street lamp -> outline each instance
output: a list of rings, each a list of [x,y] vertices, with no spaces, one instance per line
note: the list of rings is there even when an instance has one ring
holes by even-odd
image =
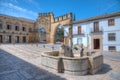
[[[89,48],[89,36],[88,35],[90,34],[86,34],[87,36],[87,48]]]

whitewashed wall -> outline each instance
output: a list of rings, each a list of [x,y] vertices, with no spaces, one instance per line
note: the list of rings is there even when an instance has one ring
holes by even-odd
[[[75,36],[73,36],[73,40],[73,45],[79,43],[77,44],[81,44],[82,43],[86,48],[88,44],[86,43],[88,43],[87,40],[89,38],[86,38],[90,36],[88,36],[90,31],[90,30],[88,26],[89,26],[89,23],[83,23],[79,24],[74,24],[73,27],[73,35],[75,34]],[[78,35],[78,27],[81,26],[81,33],[84,35]]]
[[[99,21],[99,30],[102,31],[103,31],[103,40],[102,45],[103,43],[103,49],[104,51],[108,51],[108,47],[111,46],[116,46],[116,50],[119,51],[120,51],[120,17],[114,17],[115,21],[115,25],[113,26],[108,26],[108,19],[112,19],[110,18],[109,18],[97,20],[96,21]],[[84,36],[73,36],[73,40],[72,38],[73,42],[73,44],[77,44],[78,43],[78,39],[81,39],[81,41],[85,47],[88,45],[89,45],[90,50],[92,45],[91,44],[91,34],[90,36],[91,31],[95,30],[94,29],[94,26],[93,25],[95,21],[90,21],[91,22],[86,22],[77,24],[73,24],[73,35],[76,34],[78,34],[78,26],[81,26],[82,30],[82,33],[84,33]],[[108,33],[116,33],[116,41],[108,41]],[[63,28],[68,32],[68,27]],[[89,40],[89,44],[86,43],[88,43],[87,40],[88,38]]]
[[[111,46],[116,46],[116,50],[119,51],[120,51],[120,17],[114,17],[115,21],[115,25],[113,26],[108,26],[108,19],[103,20],[101,25],[103,26],[103,31],[104,29],[103,33],[104,31],[103,38],[103,49],[104,51],[108,51],[108,47]],[[116,41],[108,41],[108,34],[111,33],[116,33]]]

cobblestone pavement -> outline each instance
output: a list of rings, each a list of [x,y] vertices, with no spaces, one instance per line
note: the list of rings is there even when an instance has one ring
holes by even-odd
[[[40,59],[41,55],[42,52],[47,51],[51,51],[53,46],[51,45],[45,45],[44,47],[44,44],[34,45],[36,44],[28,44],[24,45],[20,44],[21,45],[1,45],[0,48],[0,80],[109,80],[109,75],[114,72],[119,71],[120,71],[120,60],[119,55],[114,56],[114,54],[104,53],[103,52],[104,58],[104,68],[100,71],[94,75],[76,76],[65,74],[62,73],[62,74],[55,72],[54,71],[47,68],[41,65]],[[59,45],[54,45],[54,49],[58,51]]]
[[[120,53],[110,52],[112,53],[108,52],[110,53],[103,52],[104,57],[114,60],[116,60],[120,61]]]

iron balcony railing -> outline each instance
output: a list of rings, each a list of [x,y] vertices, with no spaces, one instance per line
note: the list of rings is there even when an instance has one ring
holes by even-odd
[[[102,34],[103,32],[103,30],[95,30],[90,32],[92,33],[90,34]]]
[[[83,33],[79,34],[73,34],[73,36],[85,36],[85,34]]]

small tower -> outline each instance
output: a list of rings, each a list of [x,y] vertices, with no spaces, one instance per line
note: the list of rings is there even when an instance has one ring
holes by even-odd
[[[52,12],[50,12],[48,13],[51,19],[51,23],[55,22],[54,21],[54,16]]]

